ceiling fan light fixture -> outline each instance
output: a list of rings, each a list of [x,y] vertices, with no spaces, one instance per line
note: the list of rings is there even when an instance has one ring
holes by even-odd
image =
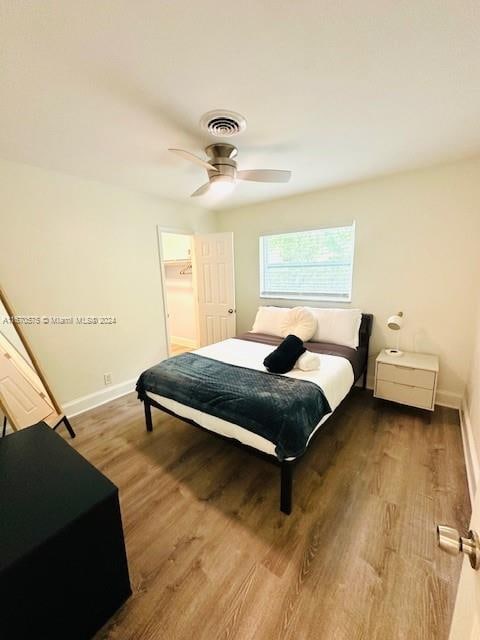
[[[210,180],[210,184],[209,193],[220,197],[225,196],[231,193],[235,187],[235,179],[231,176],[226,176],[223,175],[219,176],[212,176]]]

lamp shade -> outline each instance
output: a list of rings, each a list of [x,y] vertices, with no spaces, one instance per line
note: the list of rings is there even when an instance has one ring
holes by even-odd
[[[402,328],[403,322],[403,314],[404,313],[400,312],[398,314],[390,316],[387,321],[387,325],[389,329],[394,330],[399,330]]]

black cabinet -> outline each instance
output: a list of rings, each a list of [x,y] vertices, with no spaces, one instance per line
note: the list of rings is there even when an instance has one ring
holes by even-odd
[[[131,594],[117,489],[112,483],[46,425],[42,423],[0,439],[0,638],[7,640],[27,639],[50,640],[77,640],[90,638]]]

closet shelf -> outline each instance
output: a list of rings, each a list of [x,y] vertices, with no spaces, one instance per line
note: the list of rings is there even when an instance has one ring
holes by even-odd
[[[177,266],[183,264],[190,264],[191,262],[192,261],[188,258],[184,258],[186,259],[165,260],[164,259],[164,264],[167,266]]]

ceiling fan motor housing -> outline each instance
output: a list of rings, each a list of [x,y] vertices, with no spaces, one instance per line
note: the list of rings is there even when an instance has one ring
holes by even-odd
[[[234,159],[237,155],[238,151],[236,147],[233,145],[225,143],[216,143],[206,147],[205,151],[208,157],[208,162],[215,167],[218,171],[209,170],[208,173],[210,179],[220,179],[223,177],[230,179],[235,179],[237,164]]]

